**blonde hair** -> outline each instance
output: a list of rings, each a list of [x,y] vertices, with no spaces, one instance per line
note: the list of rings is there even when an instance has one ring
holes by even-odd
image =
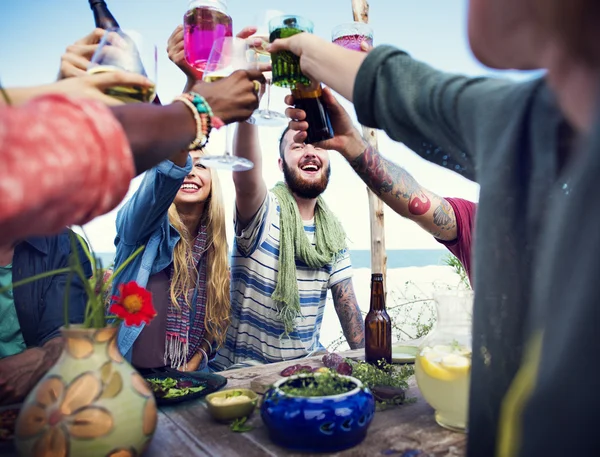
[[[228,249],[225,224],[225,214],[221,189],[217,174],[213,169],[209,169],[211,176],[211,191],[205,204],[204,213],[202,217],[207,226],[207,283],[205,323],[206,333],[220,346],[224,343],[227,330],[230,320],[230,280],[228,264]],[[170,297],[173,304],[177,306],[177,299],[183,294],[186,305],[191,307],[188,291],[195,287],[196,277],[192,277],[189,271],[195,271],[195,267],[192,255],[192,244],[193,240],[178,214],[175,204],[171,204],[168,212],[170,224],[180,233],[181,237],[173,249],[173,274],[170,284]]]

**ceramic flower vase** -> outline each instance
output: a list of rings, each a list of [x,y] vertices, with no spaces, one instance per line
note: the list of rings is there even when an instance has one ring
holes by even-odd
[[[15,437],[16,446],[21,456],[42,457],[61,457],[74,456],[97,457],[124,457],[141,455],[151,440],[157,424],[157,413],[155,400],[146,382],[119,353],[116,342],[116,328],[86,329],[76,326],[62,329],[65,345],[62,355],[54,366],[40,381],[27,398],[22,408],[16,424]]]

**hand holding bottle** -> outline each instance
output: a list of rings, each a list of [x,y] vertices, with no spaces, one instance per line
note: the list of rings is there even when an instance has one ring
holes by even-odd
[[[329,88],[323,87],[321,98],[329,113],[329,116],[334,133],[334,137],[330,139],[315,144],[316,147],[331,150],[336,150],[346,157],[351,156],[353,157],[364,152],[365,144],[358,130],[355,128],[351,118],[343,107],[337,100]],[[300,143],[305,142],[309,125],[306,119],[306,114],[303,110],[293,107],[295,101],[293,95],[289,95],[285,98],[285,102],[292,107],[286,108],[286,116],[292,119],[289,124],[290,129],[300,132],[294,137],[294,141]]]
[[[61,57],[61,61],[58,80],[60,80],[71,77],[81,76],[85,75],[91,59],[97,48],[100,41],[104,35],[105,31],[97,27],[89,34],[67,47],[65,52]]]
[[[62,93],[71,97],[78,98],[85,98],[97,100],[109,106],[117,106],[123,104],[123,102],[104,93],[107,89],[117,86],[150,88],[154,86],[154,83],[144,76],[137,74],[128,72],[116,71],[91,75],[85,74],[81,76],[65,79],[43,87],[45,93]]]

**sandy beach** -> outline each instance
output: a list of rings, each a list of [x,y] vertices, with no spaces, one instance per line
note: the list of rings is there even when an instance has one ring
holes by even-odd
[[[429,266],[425,267],[413,267],[392,269],[387,271],[387,295],[386,306],[394,324],[393,335],[394,341],[405,340],[415,336],[417,329],[417,323],[426,324],[431,323],[435,315],[435,308],[431,299],[435,291],[446,290],[454,290],[462,287],[459,275],[450,266]],[[340,351],[348,349],[348,345],[343,338],[340,324],[335,311],[331,295],[329,294],[323,322],[321,329],[321,343],[332,350]],[[367,314],[370,304],[370,290],[371,270],[367,268],[359,268],[354,270],[353,282],[356,296],[362,312]]]

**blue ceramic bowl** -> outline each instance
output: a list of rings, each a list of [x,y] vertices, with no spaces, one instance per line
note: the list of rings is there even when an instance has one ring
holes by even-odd
[[[318,397],[299,397],[286,394],[279,388],[285,384],[298,385],[302,378],[320,376],[320,374],[302,374],[283,379],[275,383],[266,393],[261,408],[261,416],[268,429],[272,441],[283,447],[306,452],[337,452],[357,445],[364,440],[375,411],[375,400],[371,392],[358,379],[348,376],[339,376],[351,383],[351,390],[343,394]]]

